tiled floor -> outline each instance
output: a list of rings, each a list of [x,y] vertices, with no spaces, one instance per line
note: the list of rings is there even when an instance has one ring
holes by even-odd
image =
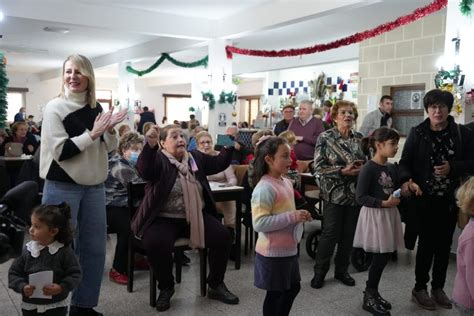
[[[226,305],[219,302],[200,297],[199,292],[199,273],[198,256],[191,252],[192,266],[183,268],[183,278],[182,283],[176,286],[171,309],[161,315],[260,315],[265,292],[253,287],[253,255],[243,256],[242,268],[237,271],[230,263],[226,276],[226,283],[231,290],[240,297],[240,305]],[[357,283],[355,287],[347,287],[332,278],[332,269],[328,274],[325,286],[318,290],[312,289],[309,284],[312,277],[312,269],[313,261],[304,251],[302,246],[303,252],[300,259],[300,265],[302,277],[302,289],[295,301],[291,315],[369,315],[361,309],[362,293],[367,276],[366,272],[358,273],[351,271]],[[108,242],[107,262],[98,310],[107,315],[155,315],[159,313],[148,305],[149,292],[148,283],[148,272],[136,272],[135,288],[133,293],[128,293],[125,287],[110,282],[106,276],[110,267],[114,244],[114,235]],[[414,252],[401,252],[398,262],[390,262],[382,278],[380,291],[385,298],[392,302],[394,308],[391,315],[456,315],[455,310],[439,310],[432,312],[422,310],[410,301],[410,295],[414,282]],[[21,297],[12,291],[7,289],[7,275],[10,262],[0,265],[0,315],[19,315]],[[449,266],[446,291],[450,296],[455,272],[455,263],[453,260]]]

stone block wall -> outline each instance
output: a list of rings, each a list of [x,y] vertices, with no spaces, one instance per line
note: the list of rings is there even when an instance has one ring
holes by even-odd
[[[358,107],[360,115],[358,126],[367,112],[373,109],[367,109],[368,100],[377,100],[376,106],[382,94],[389,94],[389,86],[412,84],[425,84],[425,90],[434,89],[434,76],[437,72],[436,63],[438,59],[444,52],[446,21],[446,9],[418,21],[371,39],[361,42],[359,50],[359,73],[360,81],[358,91]]]

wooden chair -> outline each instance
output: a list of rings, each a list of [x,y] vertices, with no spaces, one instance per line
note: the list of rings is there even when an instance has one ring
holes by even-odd
[[[138,239],[131,233],[130,235],[128,253],[127,273],[128,277],[127,290],[129,292],[133,292],[134,272],[134,267],[135,251],[146,256],[146,252],[143,247],[140,240]],[[174,247],[174,251],[176,283],[181,283],[184,251],[189,249],[189,238],[180,238],[175,241]],[[128,207],[132,218],[137,209],[134,205],[143,198],[145,191],[145,187],[146,183],[129,183],[127,188],[128,192]],[[201,296],[206,296],[207,254],[207,249],[203,249],[199,250],[200,258],[200,286]],[[150,266],[150,304],[152,307],[156,307],[157,287],[157,281],[152,268]]]

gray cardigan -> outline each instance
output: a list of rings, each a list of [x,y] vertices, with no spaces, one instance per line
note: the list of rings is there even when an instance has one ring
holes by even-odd
[[[368,136],[373,133],[376,129],[380,127],[381,120],[383,116],[382,112],[378,107],[377,109],[368,113],[367,114],[364,118],[363,122],[359,130],[359,132],[365,136]],[[387,127],[391,128],[392,124],[392,118],[387,119]]]
[[[15,291],[22,294],[23,301],[27,303],[40,305],[56,303],[66,299],[68,295],[80,282],[82,277],[82,273],[78,261],[74,252],[70,246],[63,246],[54,255],[50,254],[47,247],[41,250],[40,254],[36,259],[31,255],[29,251],[25,248],[21,256],[15,259],[10,268],[8,276],[9,283],[9,287]],[[61,286],[63,290],[60,294],[53,296],[52,299],[32,298],[28,298],[23,294],[23,289],[28,283],[28,276],[30,274],[49,270],[53,270],[53,282]]]

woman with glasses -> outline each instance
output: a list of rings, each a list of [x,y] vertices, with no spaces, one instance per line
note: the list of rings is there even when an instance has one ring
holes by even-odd
[[[423,308],[429,310],[436,310],[436,305],[448,309],[452,308],[452,304],[443,289],[445,282],[450,250],[458,211],[456,205],[454,193],[456,189],[460,184],[461,179],[474,172],[474,135],[467,127],[455,123],[454,118],[449,114],[453,106],[454,98],[450,92],[435,89],[426,93],[423,100],[425,110],[429,117],[410,131],[403,150],[400,162],[400,177],[402,185],[402,191],[409,192],[407,183],[411,179],[420,185],[423,195],[414,200],[415,205],[412,210],[415,214],[416,221],[419,237],[415,271],[416,282],[412,294],[413,301]],[[431,297],[428,293],[427,284],[430,279],[429,273],[432,267]]]
[[[331,108],[331,118],[336,126],[320,134],[316,144],[314,160],[315,175],[319,182],[324,208],[324,223],[321,237],[316,253],[316,260],[314,268],[314,276],[310,283],[313,288],[321,288],[324,283],[325,276],[329,269],[330,263],[336,244],[338,244],[335,260],[335,278],[348,286],[355,286],[355,281],[348,273],[349,260],[360,209],[356,202],[355,191],[357,177],[366,158],[361,147],[362,134],[353,130],[354,124],[358,115],[355,103],[346,101],[338,101]]]

